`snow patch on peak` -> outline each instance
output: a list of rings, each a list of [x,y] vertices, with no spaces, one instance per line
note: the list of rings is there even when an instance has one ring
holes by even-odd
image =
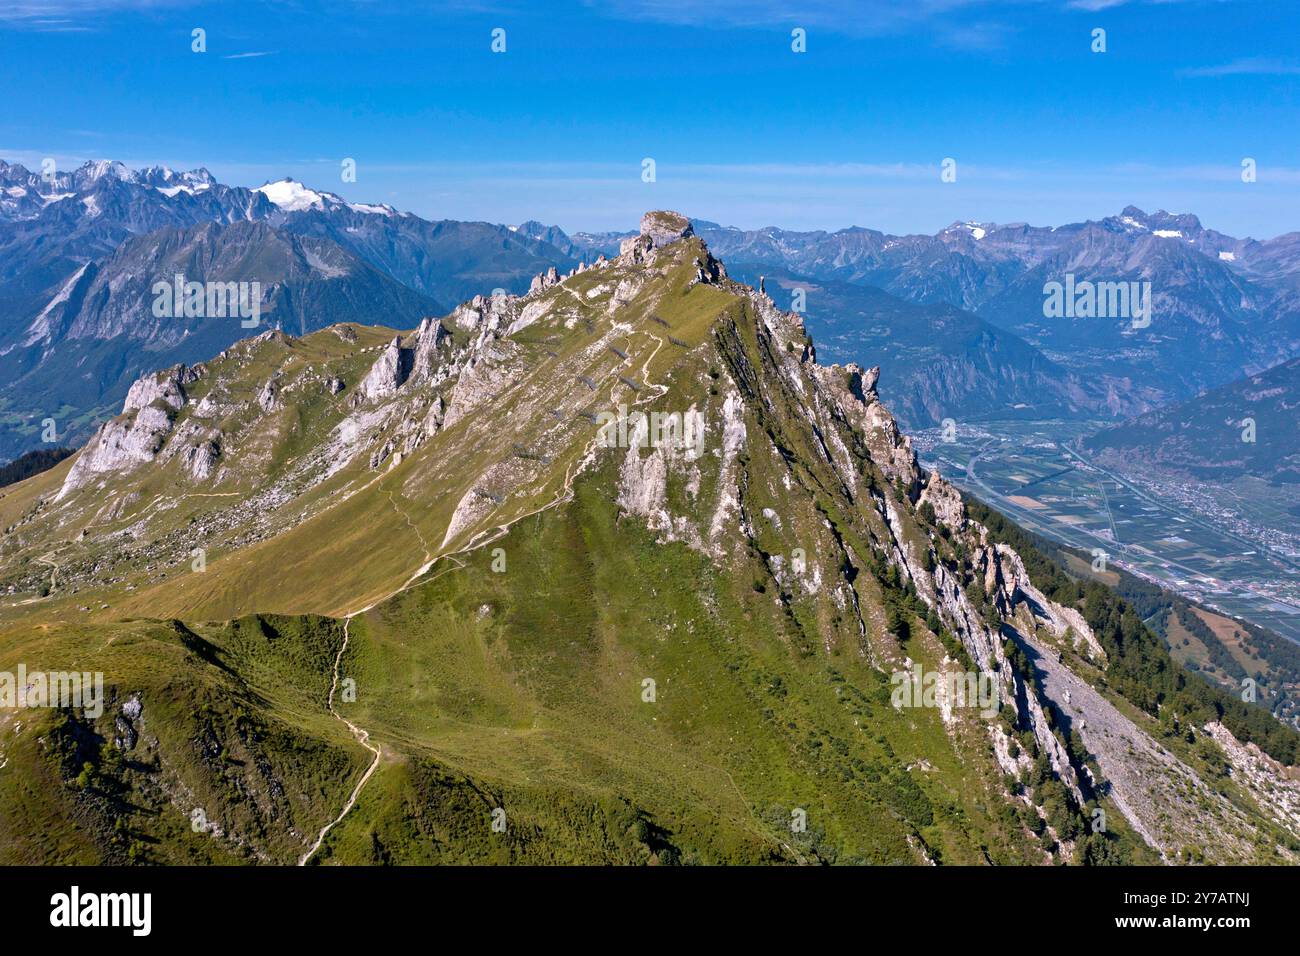
[[[1181,238],[1183,234],[1180,230],[1168,230],[1158,229],[1153,231],[1152,235],[1163,238]]]
[[[173,198],[180,193],[185,193],[189,195],[195,195],[210,188],[210,184],[202,182],[195,185],[180,185],[164,187],[155,187],[158,192],[169,198]]]
[[[131,172],[122,162],[105,160],[87,161],[80,170],[88,181],[95,182],[107,175],[111,175],[121,180],[130,180],[132,176]]]
[[[382,215],[387,217],[391,217],[396,213],[393,208],[383,204],[347,203],[348,207],[354,211],[374,215]]]
[[[968,221],[964,222],[955,222],[944,230],[943,233],[957,233],[966,232],[976,241],[980,240],[988,234],[989,228],[984,224],[974,221]]]
[[[253,191],[262,193],[276,206],[287,211],[298,211],[313,208],[324,208],[324,198],[322,194],[307,188],[302,183],[286,178],[280,181],[267,183]]]

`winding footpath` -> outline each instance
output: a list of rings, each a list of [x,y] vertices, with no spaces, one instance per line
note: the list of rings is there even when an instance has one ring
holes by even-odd
[[[299,860],[298,865],[304,867],[322,844],[329,831],[341,822],[354,806],[362,789],[378,767],[382,753],[382,747],[369,743],[369,733],[344,717],[335,709],[333,701],[338,687],[341,660],[348,647],[350,636],[350,625],[353,615],[349,615],[345,621],[344,639],[334,663],[333,678],[328,700],[328,708],[331,714],[347,726],[359,743],[374,754],[374,758],[363,776],[358,782],[346,804],[338,816],[322,828],[315,842]]]
[[[447,558],[455,563],[453,570],[466,566],[456,556],[485,547],[507,534],[511,526],[521,520],[541,513],[572,499],[574,482],[592,458],[598,440],[597,436],[589,442],[581,455],[567,468],[561,489],[553,500],[531,511],[518,515],[504,523],[479,532],[464,547],[430,557],[428,545],[418,527],[401,508],[389,491],[389,501],[415,532],[425,550],[425,561],[404,584],[368,605],[345,615],[344,639],[335,660],[331,687],[327,702],[329,712],[347,727],[357,741],[374,755],[370,765],[353,790],[341,813],[322,828],[315,841],[297,862],[300,867],[306,865],[320,848],[329,832],[340,823],[354,807],[362,790],[377,769],[382,755],[382,746],[370,743],[370,733],[349,720],[335,709],[334,700],[340,678],[341,661],[349,645],[351,620],[419,584],[438,561]],[[667,392],[666,386],[650,383],[646,380],[650,363],[664,344],[664,340],[653,333],[648,333],[658,343],[642,366],[643,383]],[[377,476],[371,483],[381,480],[383,476]]]

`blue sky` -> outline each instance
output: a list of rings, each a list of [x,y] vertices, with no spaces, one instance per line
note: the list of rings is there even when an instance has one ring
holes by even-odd
[[[609,0],[598,2],[402,4],[340,0],[267,4],[45,0],[0,0],[0,158],[34,164],[47,155],[66,165],[89,157],[210,169],[224,181],[251,186],[287,175],[358,201],[385,202],[430,217],[516,222],[532,217],[574,230],[629,228],[646,208],[674,207],[694,216],[745,227],[832,228],[861,224],[894,232],[933,232],[956,220],[1056,224],[1115,213],[1126,204],[1198,213],[1206,224],[1232,234],[1262,237],[1300,229],[1300,3],[1193,0],[910,0],[804,4],[774,0]],[[1241,183],[1242,158],[1258,161],[1258,182]],[[206,29],[207,53],[191,53],[191,29]],[[340,182],[340,161],[357,160],[357,182]],[[940,182],[940,162],[957,160],[957,182]],[[807,31],[807,53],[791,52],[793,28]],[[1094,28],[1106,29],[1106,53],[1090,52]],[[506,30],[506,53],[491,52],[491,30]],[[642,159],[656,160],[656,182],[641,181]]]

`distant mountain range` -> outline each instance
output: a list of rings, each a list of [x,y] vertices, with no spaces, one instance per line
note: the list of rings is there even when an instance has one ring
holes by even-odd
[[[743,230],[697,219],[692,226],[749,283],[770,276],[769,291],[784,308],[797,304],[834,358],[883,365],[881,388],[907,426],[1021,417],[1129,419],[1300,356],[1300,232],[1264,241],[1237,239],[1203,227],[1194,215],[1149,214],[1130,206],[1114,217],[1056,227],[958,222],[935,235],[893,236],[860,226],[836,231]],[[121,403],[130,382],[146,369],[204,358],[255,332],[225,318],[159,319],[150,308],[155,283],[180,275],[199,283],[259,282],[262,325],[302,334],[345,319],[361,324],[414,325],[478,294],[525,292],[536,276],[615,256],[633,232],[573,233],[532,220],[513,227],[480,222],[432,221],[382,205],[357,203],[285,178],[253,189],[223,185],[206,170],[132,169],[101,160],[48,176],[0,161],[0,461],[44,444],[50,417],[59,443],[78,443]],[[1045,288],[1068,281],[1071,289],[1089,283],[1150,283],[1150,324],[1128,315],[1047,317]]]
[[[1203,227],[1195,215],[1150,214],[1130,205],[1115,217],[1054,227],[970,222],[954,224],[935,235],[895,236],[859,227],[834,231],[744,230],[696,220],[695,229],[727,261],[743,265],[747,274],[779,270],[805,277],[879,288],[913,304],[953,306],[976,314],[991,326],[1016,335],[1048,360],[1076,376],[1073,383],[1061,380],[1030,404],[1051,403],[1062,392],[1080,387],[1094,394],[1076,407],[1121,417],[1138,414],[1275,365],[1300,354],[1300,232],[1268,240],[1238,239]],[[1150,283],[1151,313],[1149,326],[1129,315],[1047,318],[1045,285],[1071,277],[1079,283]],[[553,228],[527,222],[518,228],[576,255],[609,254],[625,236],[613,233],[565,235]],[[1023,377],[1026,369],[1000,370],[993,379]],[[881,347],[879,338],[860,334],[864,348]],[[817,295],[809,294],[806,307],[815,324]]]
[[[151,309],[153,285],[181,273],[191,282],[259,282],[264,323],[301,334],[345,319],[366,324],[411,324],[484,290],[524,291],[533,276],[551,266],[569,268],[574,262],[555,248],[496,224],[430,221],[380,205],[357,204],[286,179],[254,189],[221,185],[206,169],[178,172],[159,166],[134,171],[119,163],[100,161],[48,176],[0,160],[0,461],[41,443],[44,421],[55,418],[58,442],[83,440],[98,421],[119,405],[131,381],[148,368],[200,359],[256,332],[226,318],[158,319]]]

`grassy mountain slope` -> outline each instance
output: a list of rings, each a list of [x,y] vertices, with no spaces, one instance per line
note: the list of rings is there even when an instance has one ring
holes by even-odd
[[[970,517],[953,487],[923,470],[876,393],[877,370],[819,365],[800,318],[732,279],[676,214],[650,214],[618,258],[565,277],[541,276],[528,296],[478,298],[409,334],[341,325],[299,339],[273,333],[236,345],[212,362],[150,376],[78,456],[0,495],[0,666],[102,669],[114,701],[82,737],[109,739],[136,694],[146,728],[134,746],[102,745],[79,765],[27,719],[0,729],[0,749],[23,773],[0,766],[0,796],[39,772],[57,794],[52,820],[95,819],[98,779],[128,795],[141,859],[194,859],[193,838],[178,836],[199,793],[221,831],[201,844],[228,859],[328,862],[1096,862],[1293,860],[1300,821],[1275,811],[1299,791],[1280,766],[1222,781],[1204,769],[1213,731],[1188,726],[1193,742],[1162,743],[1154,717],[1106,680],[1119,646],[1084,619],[1085,601],[1058,603],[1037,587],[1016,550]],[[895,676],[916,666],[950,676],[985,673],[999,698],[978,708],[946,689],[920,707],[894,699]],[[681,415],[704,426],[698,442],[649,439],[646,419],[631,418],[625,439],[605,443],[596,423],[619,411]],[[65,851],[109,860],[113,845],[100,839]],[[120,656],[148,637],[152,671]],[[209,708],[166,709],[173,694]],[[42,847],[26,843],[13,856],[41,860]]]
[[[340,627],[327,619],[249,619],[191,628],[179,622],[137,620],[83,627],[63,623],[5,632],[2,668],[12,673],[19,662],[37,662],[50,671],[92,666],[110,676],[104,715],[97,720],[66,710],[0,710],[0,765],[0,863],[197,863],[292,862],[305,838],[332,817],[364,765],[342,728],[320,709],[319,698],[326,692]]]

